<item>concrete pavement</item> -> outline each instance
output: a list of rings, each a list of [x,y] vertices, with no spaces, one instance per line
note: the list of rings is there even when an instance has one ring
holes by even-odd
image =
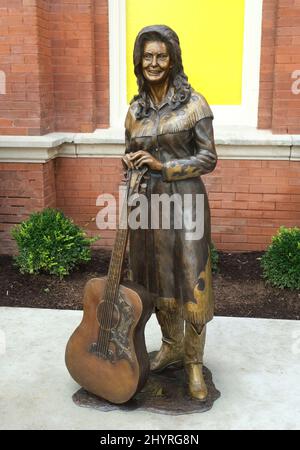
[[[133,429],[149,430],[188,429],[192,430],[213,429],[300,429],[300,322],[233,318],[216,318],[208,327],[205,364],[212,371],[216,388],[221,391],[221,398],[217,400],[212,410],[206,413],[182,416],[167,416],[141,411],[126,412],[116,411],[108,413],[77,407],[72,400],[72,394],[78,390],[78,386],[70,377],[64,365],[64,352],[66,343],[70,335],[81,320],[82,313],[74,311],[24,309],[0,307],[0,429],[94,429],[98,430]],[[146,339],[149,352],[156,349],[160,346],[160,330],[153,316],[146,327]]]

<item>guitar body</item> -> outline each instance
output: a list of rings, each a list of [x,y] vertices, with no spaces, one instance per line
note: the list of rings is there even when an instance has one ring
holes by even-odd
[[[91,280],[86,284],[84,294],[84,312],[82,322],[70,338],[67,344],[65,358],[67,367],[74,380],[88,391],[112,403],[119,404],[126,403],[144,386],[149,374],[149,360],[145,344],[144,331],[145,326],[150,317],[152,310],[152,304],[150,296],[144,288],[128,281],[120,285],[116,303],[113,312],[113,322],[107,331],[104,326],[106,310],[105,303],[100,300],[104,298],[107,278],[97,278]],[[97,348],[97,342],[101,323],[103,328],[103,333],[107,332],[109,337],[108,351],[105,357]]]

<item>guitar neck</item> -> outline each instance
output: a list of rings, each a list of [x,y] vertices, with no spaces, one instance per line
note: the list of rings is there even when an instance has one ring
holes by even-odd
[[[147,167],[140,170],[135,170],[131,172],[131,176],[127,186],[127,192],[124,199],[120,219],[120,224],[118,228],[109,268],[105,293],[105,300],[111,303],[115,303],[120,284],[124,260],[126,250],[129,231],[128,228],[128,215],[131,209],[128,205],[128,199],[131,194],[137,192],[140,185],[141,180],[147,171]]]
[[[114,247],[112,254],[107,279],[107,287],[111,286],[115,288],[114,291],[115,293],[117,291],[120,283],[124,261],[127,244],[128,234],[128,229],[124,230],[118,229]],[[112,297],[108,300],[114,300]]]
[[[123,203],[122,208],[122,212],[120,218],[120,224],[118,227],[110,263],[107,279],[107,286],[105,296],[106,300],[111,302],[115,302],[115,297],[119,287],[121,279],[123,267],[127,244],[129,231],[128,228],[128,206],[127,195]]]

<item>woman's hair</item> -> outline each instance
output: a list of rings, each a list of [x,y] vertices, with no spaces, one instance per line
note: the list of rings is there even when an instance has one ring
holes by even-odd
[[[156,25],[154,26],[149,26],[141,30],[136,39],[134,49],[134,70],[137,80],[139,95],[135,96],[132,102],[137,100],[138,106],[136,113],[136,119],[142,119],[149,116],[150,103],[147,82],[143,75],[142,62],[145,43],[151,41],[160,41],[166,44],[170,56],[171,62],[173,66],[170,71],[170,82],[174,87],[174,93],[170,105],[172,109],[174,109],[190,100],[192,89],[188,82],[188,78],[184,72],[180,44],[177,34],[170,28],[164,25]]]

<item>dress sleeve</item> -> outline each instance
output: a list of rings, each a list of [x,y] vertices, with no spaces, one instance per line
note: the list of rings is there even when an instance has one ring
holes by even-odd
[[[189,158],[173,160],[166,163],[164,163],[162,171],[164,180],[169,182],[182,180],[197,177],[212,172],[216,166],[217,162],[217,156],[214,139],[214,135],[212,123],[212,117],[207,117],[198,121],[193,129],[195,149],[194,155]]]

